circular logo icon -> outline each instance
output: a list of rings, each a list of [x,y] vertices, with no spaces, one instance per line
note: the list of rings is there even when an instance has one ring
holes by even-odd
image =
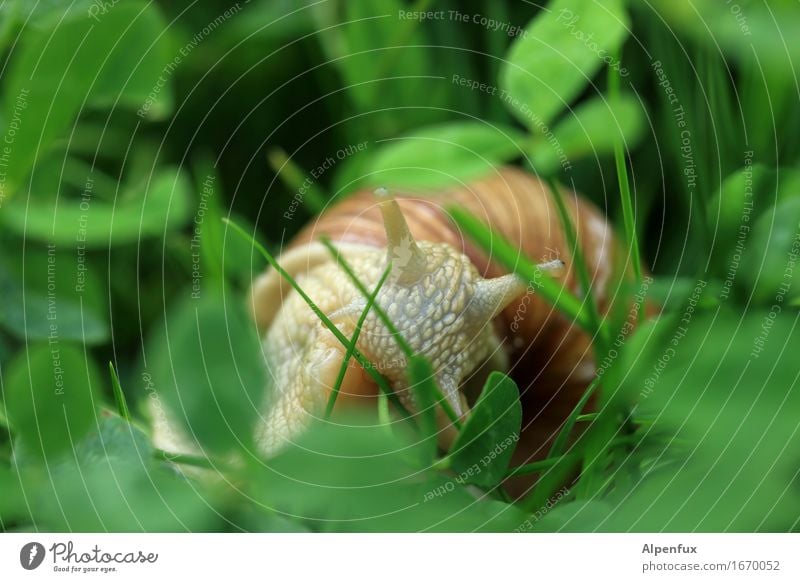
[[[20,562],[23,568],[27,570],[32,570],[41,565],[45,557],[45,549],[43,545],[37,542],[30,542],[23,546],[20,552]]]

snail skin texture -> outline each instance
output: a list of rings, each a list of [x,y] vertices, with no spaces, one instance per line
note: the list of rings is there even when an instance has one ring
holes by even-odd
[[[465,417],[487,374],[495,369],[510,373],[519,386],[524,410],[523,429],[515,455],[521,463],[546,455],[547,444],[576,403],[595,370],[589,337],[540,298],[529,283],[505,272],[491,258],[465,240],[445,211],[455,204],[471,213],[520,250],[520,257],[537,262],[571,290],[581,295],[552,197],[540,180],[518,169],[505,168],[486,178],[462,187],[436,192],[393,192],[391,198],[367,191],[357,192],[330,207],[296,236],[278,261],[346,337],[351,338],[367,300],[318,239],[328,237],[368,290],[373,291],[390,260],[393,268],[376,299],[415,353],[428,357],[444,395],[458,415]],[[277,271],[270,269],[255,281],[249,302],[263,338],[263,349],[272,384],[255,437],[261,453],[271,455],[301,434],[313,419],[322,417],[346,350]],[[594,292],[604,312],[607,308],[604,298],[612,279],[612,259],[618,249],[605,219],[595,207],[568,191],[565,197],[587,265]],[[404,353],[373,310],[369,311],[356,345],[376,370],[385,376],[402,403],[412,411],[416,407],[408,386]],[[351,360],[334,409],[375,403],[377,387],[365,370]],[[446,448],[452,441],[453,429],[440,411],[440,445]],[[180,443],[156,442],[171,451]]]

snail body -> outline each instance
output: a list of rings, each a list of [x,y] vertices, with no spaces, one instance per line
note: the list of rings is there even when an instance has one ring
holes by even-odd
[[[393,270],[375,299],[414,351],[429,358],[440,387],[455,412],[462,417],[469,412],[469,386],[493,369],[512,373],[521,388],[529,436],[538,450],[520,446],[525,457],[536,457],[553,430],[553,419],[562,418],[574,405],[579,392],[594,373],[590,338],[536,295],[527,282],[505,272],[486,255],[466,242],[447,216],[446,207],[460,205],[520,249],[521,258],[539,260],[542,268],[559,271],[567,258],[564,286],[579,292],[555,206],[544,186],[534,177],[519,170],[508,168],[468,186],[437,193],[413,194],[397,193],[393,199],[377,199],[371,192],[360,192],[331,207],[297,236],[278,261],[346,337],[351,337],[367,301],[318,238],[329,237],[366,288],[373,290],[390,261]],[[275,387],[255,436],[264,454],[270,454],[300,434],[313,418],[321,416],[344,359],[345,347],[327,330],[305,302],[276,271],[269,270],[254,283],[251,298],[254,316],[264,335],[264,351]],[[603,216],[589,203],[577,197],[568,202],[596,295],[603,297],[611,279],[614,238]],[[367,314],[356,346],[389,383],[402,402],[413,410],[416,405],[408,389],[405,355],[373,310]],[[359,366],[348,367],[337,406],[346,406],[376,393],[375,383]],[[540,403],[525,406],[532,398]]]

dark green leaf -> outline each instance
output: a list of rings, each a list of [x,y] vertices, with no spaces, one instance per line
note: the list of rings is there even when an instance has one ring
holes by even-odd
[[[0,286],[6,301],[0,308],[0,325],[19,339],[44,340],[50,338],[55,324],[59,339],[77,341],[87,344],[95,344],[107,341],[110,334],[106,304],[107,293],[94,264],[84,251],[74,253],[61,250],[54,246],[46,249],[32,244],[21,245],[9,242],[3,246],[6,256],[0,256]]]

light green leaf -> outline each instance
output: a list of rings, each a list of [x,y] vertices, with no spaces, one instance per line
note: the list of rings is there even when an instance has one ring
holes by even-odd
[[[602,97],[596,97],[582,104],[568,114],[554,129],[552,138],[539,137],[532,147],[531,156],[533,165],[537,172],[546,175],[551,175],[557,171],[559,167],[589,156],[600,156],[613,153],[615,138],[620,137],[625,148],[631,148],[635,146],[642,134],[644,116],[640,103],[632,97],[626,96],[616,102],[610,101]]]
[[[523,518],[521,513],[509,505],[477,499],[455,480],[427,469],[421,449],[424,444],[406,434],[398,427],[389,432],[368,416],[350,416],[335,424],[315,423],[298,441],[297,446],[289,447],[268,462],[266,467],[254,467],[254,495],[261,504],[305,521],[316,531],[512,531]]]
[[[520,156],[524,135],[512,127],[474,122],[455,122],[432,126],[404,136],[390,143],[378,152],[370,168],[370,172],[366,179],[370,184],[391,187],[417,187],[434,188],[457,184],[477,178],[490,172],[499,165]]]
[[[114,202],[108,203],[90,197],[88,202],[79,197],[67,196],[41,199],[32,197],[29,203],[21,197],[8,204],[0,215],[0,222],[10,230],[32,239],[73,247],[82,243],[87,248],[106,248],[110,245],[130,243],[145,237],[162,235],[167,231],[183,225],[188,217],[191,207],[190,196],[191,184],[185,173],[175,168],[165,168],[155,175],[146,177],[120,194]]]
[[[500,96],[517,118],[534,131],[548,124],[579,94],[597,72],[606,64],[622,68],[613,56],[628,35],[628,18],[621,0],[598,2],[594,0],[556,0],[545,7],[512,46],[500,74],[500,83],[504,93]]]
[[[751,236],[742,255],[740,275],[737,279],[747,297],[752,293],[753,300],[762,305],[782,304],[800,296],[800,275],[797,271],[800,257],[800,197],[792,197],[784,200],[765,212],[755,223]]]

